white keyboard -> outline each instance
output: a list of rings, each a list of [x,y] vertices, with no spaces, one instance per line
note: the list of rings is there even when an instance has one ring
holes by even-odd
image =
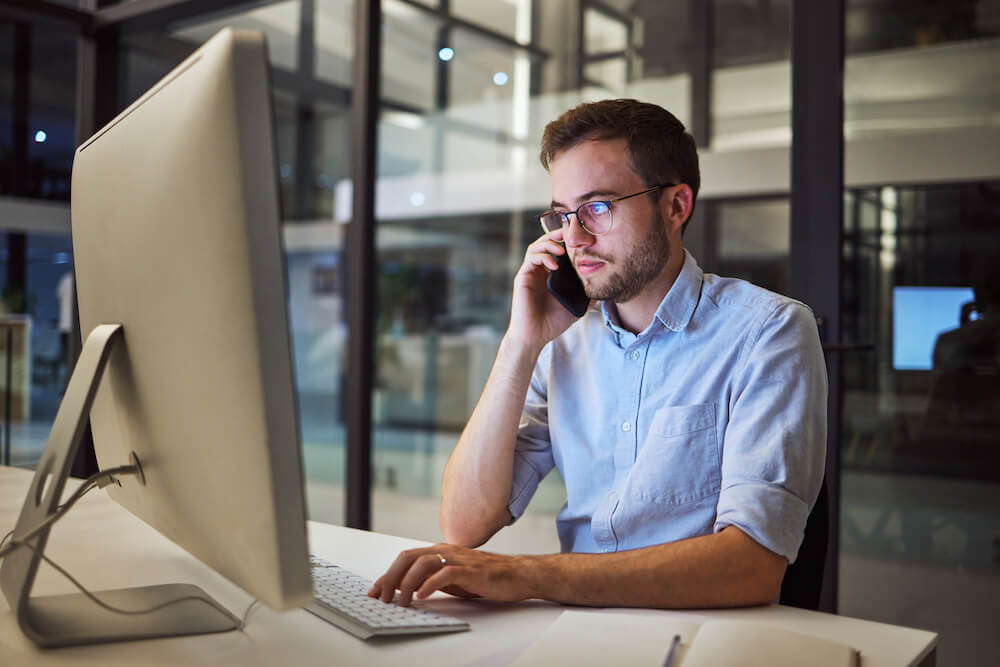
[[[367,596],[373,582],[315,556],[310,556],[313,581],[313,602],[305,608],[312,613],[362,639],[385,635],[441,633],[469,630],[469,624],[457,618],[440,615],[421,608],[403,607]]]

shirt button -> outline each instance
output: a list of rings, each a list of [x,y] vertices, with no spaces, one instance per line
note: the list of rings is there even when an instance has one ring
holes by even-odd
[[[616,493],[615,492],[611,492],[609,493],[608,493],[607,497],[609,501],[614,502],[616,501],[618,497]]]
[[[622,430],[628,433],[631,429],[631,424],[628,422],[624,422],[621,426]]]
[[[640,354],[638,350],[632,350],[629,356],[633,360],[638,360],[640,356]]]

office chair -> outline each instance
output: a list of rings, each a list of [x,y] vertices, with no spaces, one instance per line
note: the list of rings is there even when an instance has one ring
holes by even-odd
[[[814,610],[819,609],[825,566],[830,518],[827,486],[824,478],[817,500],[807,520],[803,540],[796,561],[787,568],[781,587],[779,604]]]

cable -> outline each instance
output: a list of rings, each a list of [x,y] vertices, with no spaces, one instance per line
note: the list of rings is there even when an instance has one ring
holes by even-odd
[[[98,484],[95,483],[90,485],[84,490],[79,492],[81,498],[87,493],[95,488],[98,488]],[[57,506],[56,510],[59,511],[63,510],[66,506],[66,502]]]
[[[38,551],[34,545],[20,540],[13,540],[11,545],[24,546],[30,549],[49,565],[71,582],[85,596],[99,606],[111,612],[123,615],[134,616],[152,613],[172,605],[187,601],[201,601],[227,616],[231,616],[230,611],[214,600],[210,598],[193,595],[184,596],[158,604],[146,609],[136,610],[122,609],[109,604],[99,599],[63,568],[50,559],[43,553]],[[250,611],[257,601],[255,599],[248,608],[236,629],[241,630]]]
[[[13,540],[3,547],[3,543],[12,535],[13,535],[16,529],[10,531],[3,541],[0,541],[0,560],[14,550],[19,545],[18,542],[32,538],[63,516],[82,496],[94,486],[85,482],[80,488],[84,490],[82,493],[78,490],[67,502],[60,506],[50,515],[32,529],[27,532],[24,537],[17,540]]]
[[[252,610],[258,605],[259,601],[255,598],[248,606],[245,611],[242,617],[240,625],[238,629],[242,632],[248,620]]]
[[[12,528],[0,541],[0,553],[3,553],[3,548],[8,539],[12,536],[15,531]]]
[[[231,612],[213,599],[194,595],[184,596],[158,604],[146,609],[132,610],[118,608],[99,599],[68,572],[35,547],[28,541],[65,515],[73,505],[94,488],[106,485],[105,479],[113,479],[113,475],[130,474],[138,474],[137,466],[121,466],[103,471],[93,475],[82,483],[66,502],[58,506],[54,512],[19,539],[11,539],[16,529],[9,531],[0,541],[0,559],[18,547],[25,547],[29,549],[68,580],[86,597],[99,606],[113,613],[131,616],[153,613],[169,606],[187,601],[199,601],[231,618]],[[236,629],[242,632],[253,609],[259,602],[255,599],[248,605]]]
[[[93,475],[83,482],[65,503],[58,506],[55,511],[17,540],[12,540],[7,546],[3,546],[0,540],[0,560],[25,541],[31,539],[64,516],[74,504],[80,500],[83,496],[95,487],[101,486],[106,478],[112,479],[114,475],[129,474],[137,474],[138,470],[135,466],[120,466],[102,471]]]

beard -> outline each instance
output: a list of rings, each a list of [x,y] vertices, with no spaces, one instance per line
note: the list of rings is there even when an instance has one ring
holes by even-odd
[[[660,274],[669,259],[670,245],[661,212],[656,206],[653,222],[647,234],[621,263],[622,269],[612,273],[604,285],[585,284],[585,291],[588,297],[595,300],[608,301],[615,303],[625,303],[636,297],[646,286]],[[602,260],[607,261],[604,257],[597,257]]]

